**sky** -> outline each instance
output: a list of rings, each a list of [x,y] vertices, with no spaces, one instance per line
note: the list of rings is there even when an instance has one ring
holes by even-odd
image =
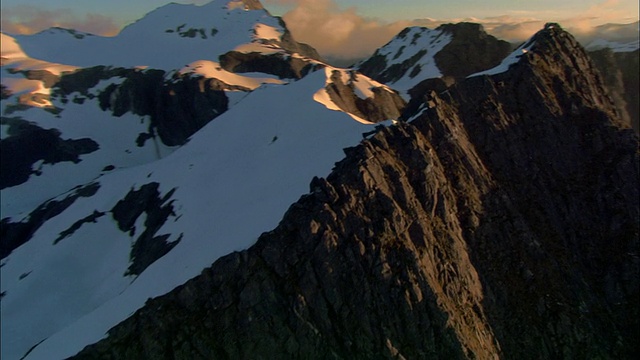
[[[591,35],[597,26],[611,23],[626,24],[638,21],[639,5],[637,0],[445,0],[260,0],[273,15],[282,16],[296,39],[311,44],[323,55],[331,57],[340,56],[345,58],[366,56],[378,47],[383,45],[406,26],[423,26],[434,28],[443,23],[466,21],[481,23],[488,32],[502,39],[514,42],[525,40],[550,21],[557,22],[578,37]],[[112,36],[118,33],[120,29],[158,7],[167,4],[169,0],[1,0],[1,30],[11,34],[32,33],[54,26],[65,27],[101,35]],[[201,5],[211,0],[174,0],[173,2]],[[623,36],[630,36],[628,28]]]

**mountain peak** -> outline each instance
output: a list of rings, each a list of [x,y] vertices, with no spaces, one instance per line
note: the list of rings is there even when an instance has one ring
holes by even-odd
[[[476,72],[494,67],[510,52],[511,45],[505,41],[499,40],[485,32],[481,24],[470,23],[461,23],[457,24],[444,24],[435,29],[431,29],[423,27],[410,27],[406,28],[368,59],[357,65],[358,70],[378,81],[392,86],[397,90],[408,91],[423,81],[435,78],[459,79]]]
[[[248,44],[254,49],[261,43],[268,41],[281,41],[287,31],[280,19],[269,14],[257,0],[216,0],[202,5],[170,3],[153,10],[140,19],[128,25],[115,37],[92,36],[72,30],[52,29],[33,35],[20,35],[15,37],[26,53],[31,57],[58,63],[86,67],[100,65],[131,67],[140,66],[166,70],[176,70],[196,60],[208,60],[217,61],[220,55],[233,51]]]

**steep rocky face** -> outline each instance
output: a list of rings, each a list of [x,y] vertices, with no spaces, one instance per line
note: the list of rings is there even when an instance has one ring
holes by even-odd
[[[228,99],[223,90],[228,89],[249,90],[227,84],[217,79],[175,74],[173,78],[168,79],[164,70],[150,70],[142,71],[137,69],[113,68],[99,66],[80,70],[70,74],[62,76],[53,89],[53,96],[59,96],[62,102],[68,101],[69,96],[77,103],[92,95],[87,92],[102,80],[124,78],[124,80],[108,86],[97,95],[103,111],[110,110],[116,118],[128,112],[143,116],[148,115],[151,119],[148,137],[159,136],[163,143],[169,146],[183,145],[190,136],[228,108]]]
[[[441,71],[435,64],[434,55],[440,51],[452,40],[450,34],[437,29],[433,30],[423,27],[410,27],[404,29],[389,42],[381,48],[376,50],[371,57],[355,65],[360,72],[376,80],[394,87],[400,91],[407,91],[423,79],[442,77]]]
[[[132,245],[130,256],[131,263],[125,275],[140,275],[148,266],[167,253],[178,244],[182,235],[176,240],[168,242],[172,234],[166,234],[155,236],[158,231],[170,216],[176,217],[171,199],[175,189],[173,189],[161,198],[158,189],[159,183],[150,183],[144,185],[137,190],[132,189],[125,197],[117,203],[111,211],[113,218],[118,224],[119,229],[124,232],[128,232],[133,236],[136,232],[135,222],[144,212],[146,216],[142,232]]]
[[[511,45],[507,42],[496,38],[486,33],[481,24],[467,23],[460,23],[456,24],[448,24],[442,25],[436,29],[452,35],[452,41],[434,56],[437,66],[442,72],[443,76],[458,79],[463,78],[471,74],[492,68],[500,63],[511,51]]]
[[[640,51],[626,52],[612,52],[609,48],[588,52],[603,77],[604,83],[619,109],[624,110],[623,119],[630,122],[631,126],[638,132],[640,132],[640,100],[639,96],[640,82],[638,72],[640,65]]]
[[[473,260],[490,296],[485,306],[506,357],[520,358],[525,348],[542,357],[632,357],[639,349],[632,339],[638,336],[638,227],[638,139],[617,117],[618,112],[588,57],[572,37],[555,25],[550,26],[534,37],[535,46],[509,72],[491,77],[477,77],[460,84],[444,95],[455,108],[453,112],[445,102],[434,101],[435,108],[427,112],[432,119],[457,118],[462,122],[481,159],[499,184],[493,195],[489,192],[483,201],[484,210],[495,215],[480,219],[480,227],[470,230],[470,243],[474,251]]]
[[[150,301],[144,309],[111,332],[108,340],[84,351],[77,358],[139,358],[269,358],[275,356],[329,358],[443,358],[487,357],[499,350],[482,308],[482,286],[469,258],[456,211],[456,197],[431,144],[415,126],[404,125],[384,130],[364,145],[348,150],[348,156],[327,180],[315,179],[311,185],[311,192],[291,208],[278,228],[262,236],[250,250],[223,258],[197,278],[163,298]],[[476,310],[461,308],[462,303]]]
[[[45,129],[18,117],[0,117],[0,124],[8,127],[8,137],[0,140],[0,147],[2,151],[0,157],[0,189],[22,184],[28,180],[31,175],[39,175],[39,169],[35,164],[40,162],[40,168],[44,164],[53,164],[61,162],[71,162],[76,163],[81,161],[80,155],[94,152],[99,148],[98,144],[90,138],[70,139],[62,139],[59,131],[55,129]]]
[[[557,26],[550,25],[531,39],[536,45],[506,72],[492,76],[480,76],[461,81],[441,94],[430,92],[423,100],[424,107],[411,114],[413,121],[384,129],[355,148],[345,149],[346,156],[326,179],[313,179],[310,193],[291,206],[276,230],[263,234],[251,249],[224,257],[190,281],[166,295],[149,301],[145,307],[109,332],[109,337],[77,354],[77,359],[138,358],[176,359],[249,358],[513,358],[631,358],[638,354],[640,288],[639,281],[638,137],[622,124],[591,61],[572,37]]]
[[[471,23],[444,24],[433,30],[418,27],[406,28],[387,44],[376,52],[368,59],[356,65],[357,69],[364,74],[380,82],[403,87],[403,90],[409,90],[423,80],[434,78],[443,78],[449,83],[480,71],[492,68],[500,63],[511,51],[511,45],[507,42],[496,38],[486,33],[481,25]]]
[[[246,53],[235,51],[231,51],[220,56],[220,66],[227,71],[236,73],[259,72],[276,75],[281,78],[296,79],[302,78],[312,70],[318,68],[319,66],[302,58],[297,58],[286,53],[264,54],[256,52]]]
[[[89,197],[95,194],[100,187],[98,183],[92,183],[85,186],[75,189],[65,196],[56,199],[52,199],[42,204],[31,212],[25,221],[17,222],[13,222],[8,218],[3,218],[0,224],[0,232],[2,240],[0,243],[0,258],[4,259],[7,256],[14,250],[28,241],[33,235],[45,222],[61,213],[81,197]]]
[[[337,70],[332,70],[328,83],[325,89],[332,102],[344,111],[371,122],[379,122],[390,119],[396,119],[400,117],[405,106],[405,102],[396,92],[385,87],[380,84],[378,87],[372,86],[368,89],[372,92],[372,96],[363,98],[356,85],[362,75],[354,71],[348,73],[349,80],[344,81],[343,71]]]
[[[305,43],[301,43],[295,40],[287,27],[285,22],[279,17],[277,17],[281,26],[285,30],[280,40],[281,41],[273,42],[291,53],[296,53],[308,58],[323,61],[322,57],[320,55],[315,48]]]
[[[303,77],[311,71],[322,67],[317,61],[323,62],[322,58],[314,48],[307,44],[297,42],[293,37],[287,27],[285,22],[281,18],[276,17],[283,32],[278,39],[263,39],[259,40],[260,43],[274,49],[283,49],[285,52],[278,52],[268,51],[264,52],[258,51],[251,51],[247,52],[237,51],[230,51],[221,55],[219,59],[221,67],[230,72],[240,73],[251,72],[261,72],[279,76],[280,78],[299,79]]]

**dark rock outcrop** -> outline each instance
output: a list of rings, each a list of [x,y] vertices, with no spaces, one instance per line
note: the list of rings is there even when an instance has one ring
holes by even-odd
[[[286,53],[276,53],[267,55],[257,52],[244,53],[236,51],[231,51],[220,56],[220,65],[224,70],[235,73],[258,72],[275,75],[283,79],[299,79],[305,76],[311,71],[318,68],[319,66],[301,58],[294,57]]]
[[[70,139],[62,139],[60,131],[53,129],[44,129],[31,122],[18,117],[0,117],[0,123],[9,126],[7,137],[0,140],[0,189],[15,186],[26,182],[32,174],[38,174],[39,170],[34,170],[33,165],[40,160],[44,164],[53,164],[61,162],[72,162],[77,163],[81,161],[80,156],[94,152],[99,148],[98,144],[90,138]]]
[[[54,245],[61,241],[70,236],[82,227],[85,223],[96,223],[98,219],[107,214],[103,213],[105,212],[100,212],[94,209],[93,213],[79,220],[74,223],[68,228],[59,233],[59,236],[55,239],[53,243]]]
[[[485,32],[482,25],[473,23],[460,23],[456,24],[447,24],[439,26],[436,30],[441,30],[452,35],[452,41],[434,56],[436,64],[444,76],[460,79],[472,74],[497,66],[512,50],[511,44],[503,40],[499,40]]]
[[[246,53],[235,51],[231,51],[224,54],[219,57],[219,61],[222,68],[230,72],[240,73],[251,72],[261,72],[278,76],[282,79],[299,79],[305,76],[310,72],[323,67],[316,62],[323,62],[322,58],[315,49],[307,44],[297,42],[292,36],[285,23],[281,18],[277,18],[284,31],[280,40],[270,39],[266,40],[262,38],[261,42],[265,45],[283,49],[286,52],[278,52],[271,54],[264,54],[260,52],[252,52]]]
[[[371,57],[356,65],[358,71],[380,82],[387,84],[393,83],[407,76],[413,78],[418,75],[421,69],[419,65],[415,65],[428,53],[428,50],[420,47],[416,41],[432,30],[425,27],[410,27],[404,29],[382,48],[377,50]],[[390,45],[394,52],[393,55],[381,50]],[[444,33],[440,32],[438,36],[434,39],[434,42],[441,42]],[[412,55],[401,61],[397,59],[402,55],[409,54],[409,50]],[[399,46],[398,51],[394,49]]]
[[[74,203],[79,197],[90,197],[96,194],[100,187],[99,183],[92,183],[85,186],[74,189],[67,195],[62,198],[48,200],[30,213],[28,217],[18,222],[12,222],[10,218],[3,218],[0,224],[0,258],[4,258],[17,248],[30,240],[34,233],[48,220],[60,214]]]
[[[536,35],[534,48],[506,73],[462,80],[441,96],[432,91],[413,121],[386,128],[356,147],[345,150],[347,156],[326,179],[313,179],[310,192],[292,206],[276,229],[262,235],[252,248],[223,257],[198,276],[168,294],[148,301],[145,307],[111,330],[107,338],[77,354],[76,359],[173,359],[304,358],[332,359],[573,358],[631,359],[640,354],[639,272],[638,139],[632,130],[624,127],[590,60],[572,37],[557,26],[551,25]]]
[[[71,74],[63,75],[53,89],[53,96],[58,97],[64,102],[71,95],[80,95],[79,99],[93,97],[89,90],[97,85],[99,81],[116,77],[125,78],[120,84],[109,85],[99,93],[98,98],[102,111],[110,110],[116,118],[128,112],[143,116],[149,116],[151,120],[149,134],[157,134],[165,145],[172,146],[183,145],[189,137],[213,119],[228,109],[228,99],[224,93],[224,89],[245,90],[224,83],[217,79],[210,79],[177,74],[172,78],[166,78],[166,73],[161,70],[147,70],[143,71],[135,69],[113,68],[99,66],[79,70]]]
[[[357,81],[357,77],[362,75],[354,71],[350,71],[350,79],[347,84],[343,83],[342,74],[341,70],[333,70],[329,83],[325,88],[332,101],[341,109],[346,112],[372,122],[379,122],[390,119],[395,119],[399,118],[406,104],[404,100],[394,91],[390,91],[381,87],[372,87],[371,89],[373,96],[365,99],[361,98],[356,92],[353,81]]]
[[[495,67],[511,52],[511,45],[507,42],[496,38],[486,33],[481,24],[467,23],[459,23],[455,24],[444,24],[434,30],[441,31],[441,35],[447,34],[451,36],[451,42],[446,45],[438,53],[432,54],[438,68],[447,82],[450,82],[461,79],[471,74]],[[427,49],[418,50],[409,58],[401,62],[394,61],[406,50],[403,45],[393,57],[380,55],[379,51],[357,66],[359,71],[372,78],[383,83],[392,83],[406,76],[412,78],[420,75],[420,69],[415,67],[416,63],[427,54]],[[406,28],[395,37],[391,42],[395,40],[403,40],[413,32],[413,36],[421,37],[421,31],[427,31],[427,28]],[[438,42],[438,37],[433,41]]]
[[[603,77],[604,83],[619,109],[623,112],[623,120],[629,121],[630,125],[634,128],[637,133],[640,132],[640,77],[639,73],[640,69],[640,51],[626,52],[612,52],[609,48],[588,52]]]
[[[362,73],[382,83],[391,83],[397,81],[406,75],[407,73],[427,52],[426,50],[420,50],[408,59],[400,63],[389,65],[385,56],[376,53],[371,57],[361,64],[358,68]]]
[[[284,33],[281,38],[280,41],[270,40],[270,42],[281,47],[291,53],[296,53],[310,59],[321,61],[324,61],[316,49],[309,45],[305,43],[301,43],[295,40],[290,32],[287,27],[283,19],[279,17],[276,17],[284,30]]]
[[[168,234],[154,236],[171,216],[176,216],[172,205],[173,201],[169,201],[176,189],[173,189],[162,197],[158,190],[159,184],[154,182],[142,186],[137,190],[132,189],[125,197],[117,203],[111,211],[113,218],[117,223],[120,231],[129,232],[132,237],[136,232],[135,223],[142,214],[146,213],[143,231],[133,244],[130,256],[131,263],[125,275],[139,275],[150,265],[158,259],[166,254],[179,243],[180,237],[172,242],[166,241],[172,236]]]

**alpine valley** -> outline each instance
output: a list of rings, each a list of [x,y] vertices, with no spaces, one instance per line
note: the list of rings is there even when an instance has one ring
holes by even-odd
[[[370,56],[346,69],[330,65],[310,46],[296,41],[281,18],[272,16],[258,0],[215,0],[201,6],[172,3],[152,11],[111,38],[56,27],[33,35],[1,34],[2,60],[0,167],[1,211],[1,359],[634,359],[640,357],[640,182],[638,130],[638,41],[621,44],[602,40],[585,48],[558,24],[549,23],[523,44],[511,44],[487,34],[479,24],[465,23],[407,28]]]

